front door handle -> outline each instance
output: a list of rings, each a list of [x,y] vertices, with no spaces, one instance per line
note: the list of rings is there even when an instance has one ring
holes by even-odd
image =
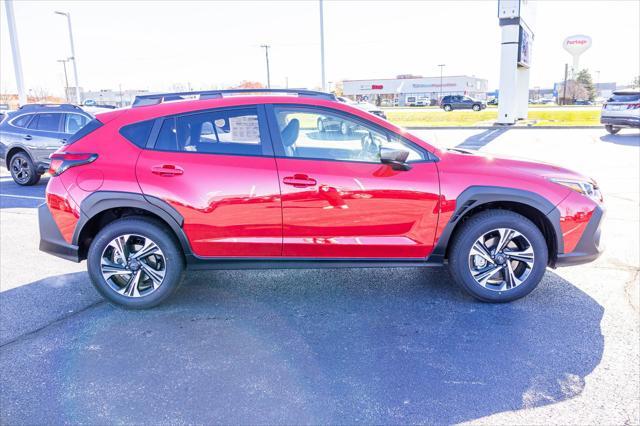
[[[317,183],[316,179],[311,178],[304,174],[296,174],[293,176],[288,176],[283,179],[283,183],[287,185],[291,185],[297,188],[302,188],[311,186],[315,186]]]
[[[32,140],[32,136],[30,135],[25,135],[23,138],[26,140]]]
[[[185,172],[181,167],[175,165],[167,164],[163,165],[157,165],[151,167],[151,172],[154,174],[165,177],[169,177],[181,175]]]

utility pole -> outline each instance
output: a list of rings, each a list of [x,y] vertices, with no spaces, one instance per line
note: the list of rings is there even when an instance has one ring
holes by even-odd
[[[567,88],[568,68],[568,64],[565,64],[564,78],[563,91],[562,104],[563,106],[566,102],[566,92]]]
[[[62,59],[56,61],[59,62],[63,64],[64,73],[65,81],[65,98],[66,102],[69,102],[68,89],[69,88],[68,77],[67,73],[66,64],[68,61],[68,59]]]
[[[440,67],[440,95],[439,104],[442,100],[443,96],[443,68],[447,65],[445,64],[439,64],[438,67]]]
[[[16,27],[13,6],[13,0],[5,0],[5,5],[7,17],[9,36],[11,45],[14,69],[16,77],[16,83],[19,101],[20,106],[27,104],[27,98],[24,89],[24,85],[20,52]]]
[[[321,57],[321,83],[322,91],[326,91],[325,61],[324,36],[324,30],[323,7],[323,0],[319,0],[320,29],[320,45],[321,53],[320,51]]]
[[[73,61],[74,78],[75,84],[76,102],[79,106],[81,103],[81,96],[80,92],[78,76],[77,67],[77,62],[73,38],[71,22],[70,13],[66,12],[56,11],[54,13],[59,15],[66,16],[68,25],[68,29],[70,41],[71,51],[71,58]]]
[[[270,80],[270,76],[269,57],[269,50],[270,46],[265,44],[266,45],[261,45],[260,47],[265,49],[266,62],[267,76],[267,88],[271,89]]]

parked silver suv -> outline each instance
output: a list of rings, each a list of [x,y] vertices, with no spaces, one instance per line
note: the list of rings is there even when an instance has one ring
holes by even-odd
[[[15,111],[9,112],[5,118],[0,122],[0,158],[11,173],[13,180],[20,185],[35,185],[49,166],[49,156],[65,143],[75,133],[87,124],[93,117],[88,113],[77,106],[69,104],[27,104]]]
[[[601,123],[605,125],[605,129],[611,134],[615,134],[619,132],[621,128],[625,127],[640,128],[640,91],[616,91],[603,106],[601,113]]]

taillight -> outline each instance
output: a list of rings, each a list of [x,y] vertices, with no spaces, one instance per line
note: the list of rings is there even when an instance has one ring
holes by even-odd
[[[94,161],[98,158],[98,154],[92,153],[77,153],[57,152],[50,155],[51,164],[50,164],[49,173],[53,176],[57,176],[59,175],[71,167],[88,164]]]
[[[629,104],[627,107],[627,109],[639,109],[640,107],[640,103],[636,103],[634,104]]]

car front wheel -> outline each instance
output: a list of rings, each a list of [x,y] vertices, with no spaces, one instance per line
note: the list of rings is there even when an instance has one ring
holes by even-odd
[[[548,259],[548,249],[544,237],[538,227],[527,218],[514,212],[503,210],[489,210],[480,213],[465,221],[455,236],[449,253],[449,269],[456,283],[474,297],[484,302],[508,302],[525,296],[535,289],[544,275]]]
[[[144,309],[157,306],[169,297],[179,286],[184,268],[184,260],[175,238],[157,221],[144,217],[131,217],[117,220],[109,224],[98,233],[92,242],[87,257],[88,271],[93,284],[100,294],[112,303],[130,309]]]
[[[41,175],[37,173],[36,167],[30,157],[25,152],[18,152],[11,158],[9,168],[13,179],[18,185],[25,186],[29,186],[34,185],[39,182]]]
[[[480,105],[476,104],[474,104],[472,108],[474,112],[475,111],[480,111],[481,108]]]
[[[609,134],[615,135],[622,129],[619,127],[615,127],[611,125],[606,125],[605,128]]]

